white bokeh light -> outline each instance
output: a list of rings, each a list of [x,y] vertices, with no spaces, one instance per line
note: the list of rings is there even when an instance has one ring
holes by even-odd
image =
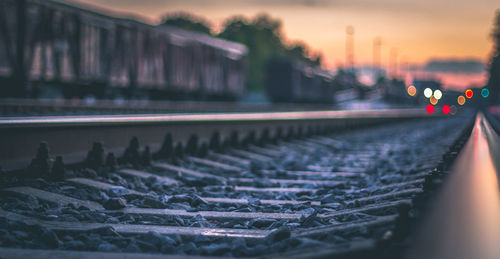
[[[442,97],[442,92],[439,90],[435,90],[433,96],[438,100],[440,100]]]
[[[433,94],[433,93],[432,89],[428,88],[427,87],[424,91],[424,95],[426,98],[430,98]]]

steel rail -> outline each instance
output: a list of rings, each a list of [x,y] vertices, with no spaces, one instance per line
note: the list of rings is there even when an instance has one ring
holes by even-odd
[[[453,166],[450,174],[437,198],[431,206],[429,213],[419,229],[415,245],[408,250],[407,258],[455,258],[459,259],[472,258],[499,258],[500,252],[500,194],[497,169],[500,161],[500,139],[483,115],[479,113],[476,118],[474,127],[470,137]]]
[[[0,101],[0,114],[18,113],[37,114],[72,112],[83,113],[88,112],[111,113],[127,113],[131,114],[144,113],[173,112],[172,113],[200,112],[204,113],[209,112],[222,112],[226,111],[243,112],[259,112],[273,110],[273,111],[308,110],[310,111],[330,109],[335,106],[331,104],[301,104],[299,105],[291,103],[260,104],[231,102],[197,101],[168,101],[136,100],[119,101],[107,100],[96,100],[88,101],[77,99],[45,99],[40,100],[36,99],[28,99],[2,98]]]
[[[166,123],[179,122],[183,123],[196,122],[231,122],[254,121],[296,120],[328,120],[351,119],[378,118],[404,118],[414,116],[431,116],[421,109],[385,109],[383,110],[360,110],[338,111],[312,111],[290,112],[243,113],[223,113],[201,114],[160,114],[150,115],[146,114],[140,115],[114,115],[82,116],[53,116],[31,117],[6,117],[0,118],[0,127],[13,127],[21,125],[26,126],[37,126],[41,125],[46,126],[83,125],[102,124],[120,124],[143,123]]]
[[[62,155],[65,163],[82,162],[94,141],[103,141],[107,152],[114,152],[118,157],[123,152],[132,137],[137,136],[142,146],[150,146],[152,153],[160,148],[166,134],[170,132],[175,144],[184,147],[190,138],[195,137],[197,144],[208,143],[218,134],[220,143],[227,141],[239,143],[251,135],[257,140],[264,137],[294,136],[310,133],[326,132],[334,130],[340,130],[393,121],[397,119],[410,119],[436,117],[440,115],[429,115],[422,109],[396,109],[392,110],[280,112],[252,113],[176,114],[136,115],[80,116],[73,116],[0,118],[0,166],[4,169],[10,171],[24,168],[34,156],[40,141],[48,142],[52,155]]]

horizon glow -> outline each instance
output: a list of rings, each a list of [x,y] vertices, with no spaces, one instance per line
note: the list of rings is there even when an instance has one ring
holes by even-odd
[[[380,37],[381,41],[380,56],[380,66],[388,71],[391,66],[390,54],[392,49],[397,50],[396,58],[399,62],[398,71],[403,74],[405,65],[421,65],[432,59],[476,59],[487,63],[492,49],[492,42],[490,36],[493,25],[495,10],[499,8],[497,0],[481,0],[477,1],[459,0],[450,0],[434,1],[430,0],[410,1],[382,0],[378,1],[360,0],[238,0],[231,1],[217,0],[144,0],[140,1],[130,0],[61,0],[80,3],[85,6],[101,8],[123,14],[131,14],[139,16],[148,23],[157,24],[165,14],[187,12],[208,21],[215,32],[220,31],[225,21],[231,17],[238,16],[250,19],[261,13],[266,13],[282,22],[282,33],[286,43],[303,42],[315,53],[321,53],[323,57],[323,68],[334,69],[344,66],[346,54],[346,26],[355,27],[354,42],[354,62],[357,67],[374,64],[373,44],[375,38]],[[484,74],[456,74],[436,73],[434,76],[442,80],[446,89],[449,85],[456,89],[464,89],[471,85],[480,86],[485,83]]]

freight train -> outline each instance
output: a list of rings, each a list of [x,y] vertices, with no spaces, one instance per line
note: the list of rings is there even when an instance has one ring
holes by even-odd
[[[91,96],[98,98],[113,98],[117,96],[128,98],[146,97],[152,99],[179,98],[212,99],[239,99],[244,92],[247,49],[244,45],[170,27],[149,25],[132,18],[122,18],[118,15],[90,10],[76,5],[46,0],[0,0],[0,82],[2,89],[0,96],[7,97],[41,97],[50,89],[61,94],[67,98]]]
[[[267,65],[266,88],[269,98],[274,102],[316,103],[321,103],[328,104],[334,102],[334,91],[335,87],[334,78],[331,73],[320,68],[303,62],[284,58],[272,58]]]
[[[0,97],[51,97],[113,99],[117,98],[163,100],[167,99],[210,100],[238,100],[244,95],[248,49],[244,45],[209,36],[162,25],[155,26],[143,23],[133,17],[124,18],[119,14],[51,0],[0,0],[0,84],[2,88]],[[332,74],[319,67],[286,58],[272,60],[267,68],[267,81],[265,87],[272,102],[334,103],[333,90],[336,84]]]

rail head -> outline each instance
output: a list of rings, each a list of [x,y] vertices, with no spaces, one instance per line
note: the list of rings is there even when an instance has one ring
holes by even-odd
[[[21,127],[36,127],[40,126],[44,127],[63,126],[91,126],[145,124],[191,123],[243,122],[254,122],[259,121],[263,122],[288,120],[292,121],[313,120],[329,120],[352,119],[391,118],[402,118],[435,117],[440,115],[428,115],[424,109],[384,109],[382,110],[374,110],[324,111],[279,112],[247,113],[222,113],[200,114],[154,114],[132,115],[102,115],[80,116],[52,116],[30,117],[6,117],[0,118],[0,128]]]
[[[417,234],[416,245],[409,250],[406,258],[497,258],[500,254],[500,247],[497,242],[500,238],[500,191],[498,178],[500,138],[488,122],[483,114],[479,113],[476,118],[472,132],[466,144],[459,154],[443,187],[430,208],[429,213],[422,223],[420,230]]]

